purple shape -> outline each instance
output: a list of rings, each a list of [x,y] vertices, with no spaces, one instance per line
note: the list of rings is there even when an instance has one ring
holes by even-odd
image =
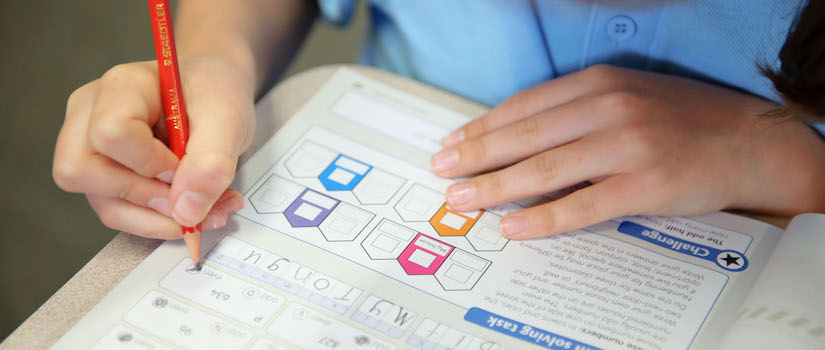
[[[291,203],[284,213],[288,221],[292,227],[317,227],[331,212],[340,202],[333,198],[320,193],[311,189],[307,188]]]

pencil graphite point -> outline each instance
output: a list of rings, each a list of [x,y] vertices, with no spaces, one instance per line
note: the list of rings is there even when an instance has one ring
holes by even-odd
[[[201,271],[203,266],[203,262],[199,262],[195,264],[195,270],[197,271]]]
[[[201,233],[198,226],[196,229],[189,233],[184,233],[183,238],[188,249],[192,262],[196,266],[196,270],[200,271],[201,259],[201,253],[200,255],[201,247]]]

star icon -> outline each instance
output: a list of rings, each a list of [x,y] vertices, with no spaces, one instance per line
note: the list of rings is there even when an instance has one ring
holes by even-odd
[[[726,266],[730,266],[733,265],[738,266],[742,266],[739,262],[740,257],[736,257],[732,256],[729,252],[728,254],[727,252],[726,257],[719,259],[725,261]]]

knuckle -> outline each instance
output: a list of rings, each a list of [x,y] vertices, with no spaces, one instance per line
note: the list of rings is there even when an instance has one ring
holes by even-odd
[[[521,140],[523,140],[524,144],[531,145],[537,145],[541,143],[541,137],[542,135],[538,121],[534,118],[527,118],[517,123],[517,134]]]
[[[124,81],[128,81],[130,83],[145,84],[153,79],[158,79],[154,75],[143,66],[135,63],[122,63],[114,66],[105,72],[100,79],[103,85],[113,86],[119,84]]]
[[[118,191],[117,198],[123,199],[127,201],[131,199],[135,188],[135,183],[131,181],[127,181],[122,185]]]
[[[68,96],[66,106],[67,111],[71,109],[74,106],[78,105],[82,101],[87,98],[90,89],[93,83],[88,83],[75,90]]]
[[[505,180],[503,175],[499,172],[496,172],[485,175],[481,180],[484,185],[483,187],[486,194],[492,197],[497,197],[503,194],[505,189]]]
[[[126,129],[120,125],[122,124],[104,121],[100,121],[89,126],[89,140],[91,147],[99,151],[108,149],[112,147],[126,136]]]
[[[660,146],[657,136],[643,127],[638,125],[622,128],[621,128],[618,134],[619,140],[617,143],[623,146],[623,149],[629,151],[629,153],[636,157],[646,157],[657,154]]]
[[[221,186],[229,184],[234,177],[235,168],[237,159],[228,155],[220,153],[213,153],[199,159],[197,165],[205,179],[211,183],[220,184]]]
[[[133,68],[128,64],[119,64],[114,66],[109,69],[101,76],[101,80],[104,84],[108,84],[116,82],[122,79],[126,79],[130,77],[133,73]]]
[[[589,218],[597,218],[599,214],[598,202],[595,196],[591,194],[587,193],[581,193],[578,198],[577,205],[577,209],[582,217],[586,220]]]
[[[471,140],[460,147],[459,146],[459,151],[460,155],[459,159],[466,165],[475,164],[483,160],[487,157],[489,150],[487,143],[484,138],[479,138]]]
[[[606,109],[621,113],[635,112],[636,111],[643,110],[645,103],[643,96],[636,92],[627,90],[621,90],[615,91],[606,94],[601,97],[601,102]]]
[[[548,153],[544,153],[535,158],[532,162],[533,168],[534,166],[533,172],[538,175],[542,182],[546,182],[550,181],[554,179],[558,176],[559,168],[558,160],[554,157]]]
[[[79,185],[79,181],[82,176],[82,167],[69,160],[63,159],[55,159],[52,171],[52,176],[57,186],[62,190],[68,192],[77,192],[80,190]]]
[[[101,209],[96,211],[96,212],[102,224],[110,229],[119,230],[121,225],[120,221],[118,217],[114,211],[109,208],[99,208]]]
[[[556,227],[559,227],[561,223],[560,223],[556,214],[551,207],[539,208],[541,209],[536,210],[536,218],[539,222],[539,227],[545,231],[549,231]]]
[[[488,114],[472,121],[465,126],[463,128],[465,132],[465,139],[469,139],[483,135],[487,133],[490,129],[490,121],[491,119]]]

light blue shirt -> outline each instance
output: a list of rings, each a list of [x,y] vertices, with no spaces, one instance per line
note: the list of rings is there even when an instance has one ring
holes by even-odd
[[[778,66],[778,53],[804,0],[484,0],[427,1],[423,0],[370,0],[372,25],[362,47],[361,62],[409,77],[491,106],[499,103],[514,93],[554,78],[600,63],[687,77],[723,85],[776,101],[780,101],[770,81],[760,74],[758,64]],[[318,0],[324,18],[335,25],[345,25],[352,17],[354,0]]]

